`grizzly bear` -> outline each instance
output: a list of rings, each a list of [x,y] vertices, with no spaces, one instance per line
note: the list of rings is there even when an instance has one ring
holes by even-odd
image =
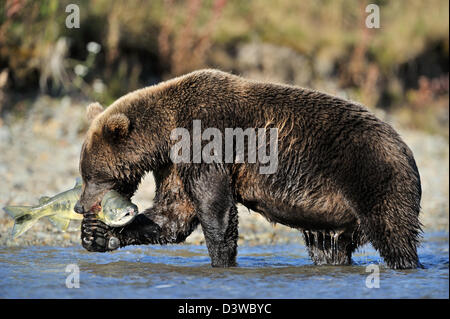
[[[311,259],[317,264],[351,264],[351,254],[361,245],[370,242],[389,267],[397,269],[420,267],[417,251],[421,230],[419,219],[421,192],[420,177],[412,152],[392,127],[380,120],[362,105],[323,93],[294,86],[253,81],[216,70],[201,70],[149,87],[129,93],[116,101],[103,112],[99,106],[87,133],[80,156],[80,170],[84,183],[81,197],[74,210],[85,215],[82,225],[82,244],[90,251],[105,251],[131,244],[174,243],[182,241],[201,223],[212,265],[216,267],[236,266],[238,229],[237,202],[261,214],[270,221],[299,229],[303,234]],[[227,129],[272,128],[277,129],[277,172],[261,174],[261,163],[248,161],[249,155],[243,161],[183,162],[174,164],[170,152],[177,143],[172,134],[173,130],[182,128],[193,134],[194,121],[201,121],[202,128],[212,128],[224,134]],[[123,228],[113,229],[96,220],[94,213],[105,193],[114,189],[131,198],[143,176],[150,171],[155,174],[157,193],[154,206]],[[244,146],[249,151],[250,144],[248,136]],[[264,143],[257,146],[264,149],[270,145]],[[195,150],[188,150],[195,159]]]

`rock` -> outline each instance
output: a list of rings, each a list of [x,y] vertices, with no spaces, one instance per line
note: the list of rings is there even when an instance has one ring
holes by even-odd
[[[11,138],[11,134],[7,126],[0,126],[0,144],[11,144],[12,140]]]
[[[271,44],[259,43],[246,43],[238,46],[235,66],[239,74],[252,79],[261,80],[269,80],[274,82],[287,83],[302,86],[308,86],[312,78],[312,69],[308,59],[290,48],[275,46]]]

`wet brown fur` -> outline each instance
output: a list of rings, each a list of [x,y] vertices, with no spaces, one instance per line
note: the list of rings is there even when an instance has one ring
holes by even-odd
[[[162,172],[158,183],[168,185],[153,209],[153,217],[167,220],[162,225],[174,220],[173,228],[179,227],[185,211],[187,221],[201,221],[213,266],[230,266],[235,264],[237,233],[236,202],[264,215],[270,221],[280,223],[306,231],[305,238],[312,259],[317,263],[350,263],[351,252],[369,240],[391,268],[413,268],[419,265],[416,249],[421,231],[419,219],[421,192],[420,177],[411,151],[392,127],[378,119],[362,105],[316,91],[287,85],[251,81],[216,70],[201,70],[160,84],[133,92],[121,98],[94,119],[89,129],[80,158],[80,169],[85,185],[80,202],[84,211],[88,211],[109,189],[116,189],[131,197],[146,171]],[[213,127],[222,131],[226,128],[250,128],[277,127],[279,131],[279,161],[277,173],[270,175],[258,174],[258,164],[181,164],[174,167],[169,158],[170,147],[176,142],[170,140],[171,129],[183,127],[191,131],[194,118],[202,120],[202,128]],[[315,245],[321,237],[324,244],[334,232],[342,232],[334,254],[327,245]],[[186,199],[180,202],[170,196],[170,203],[162,198],[173,187]],[[115,121],[111,124],[111,118],[129,118],[128,126]]]

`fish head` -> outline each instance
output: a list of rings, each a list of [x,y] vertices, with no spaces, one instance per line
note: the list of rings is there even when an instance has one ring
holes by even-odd
[[[126,197],[122,195],[118,192],[113,190],[108,192],[103,198],[101,205],[103,213],[104,218],[104,222],[108,225],[114,227],[124,226],[132,222],[138,213],[138,209],[136,205],[130,202]]]

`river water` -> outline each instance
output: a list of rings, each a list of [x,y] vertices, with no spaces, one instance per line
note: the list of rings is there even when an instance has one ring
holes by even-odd
[[[227,269],[210,268],[206,247],[189,245],[129,247],[110,253],[89,253],[80,246],[70,247],[0,247],[0,298],[449,298],[449,250],[448,233],[425,234],[423,243],[419,250],[419,256],[425,269],[398,271],[386,268],[376,251],[368,244],[354,255],[354,266],[313,266],[303,245],[298,244],[239,247],[238,263],[239,267]]]

